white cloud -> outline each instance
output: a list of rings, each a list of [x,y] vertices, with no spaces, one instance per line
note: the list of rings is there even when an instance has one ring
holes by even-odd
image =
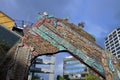
[[[66,56],[68,57],[64,57],[67,58],[73,58],[73,56]]]

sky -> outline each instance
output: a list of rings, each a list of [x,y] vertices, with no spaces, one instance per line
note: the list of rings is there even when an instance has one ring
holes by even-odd
[[[76,26],[79,22],[83,22],[85,23],[85,27],[84,30],[93,35],[96,39],[96,43],[103,47],[104,49],[104,39],[110,32],[116,28],[120,27],[119,24],[120,26],[120,0],[0,0],[0,10],[2,11],[8,15],[12,18],[16,20],[24,20],[32,22],[35,22],[37,18],[39,12],[45,12],[45,11],[54,16],[58,18],[65,18],[69,17],[69,21],[76,24]],[[62,56],[64,56],[63,54]]]
[[[49,0],[31,0],[33,1],[27,0],[0,0],[0,10],[7,14],[8,15],[12,18],[16,20],[24,20],[32,22],[35,22],[37,18],[39,12],[45,12],[45,11],[54,16],[60,18],[65,18],[69,17],[69,21],[76,24],[76,26],[79,22],[83,22],[85,23],[85,27],[84,30],[93,35],[96,39],[97,44],[98,44],[104,48],[104,38],[114,29],[118,27],[119,27],[120,23],[120,8],[119,10],[120,4],[120,0],[84,0]]]

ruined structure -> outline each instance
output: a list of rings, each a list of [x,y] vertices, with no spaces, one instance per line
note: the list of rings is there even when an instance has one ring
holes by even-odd
[[[50,55],[55,54],[59,52],[68,52],[77,59],[83,63],[95,72],[105,80],[120,80],[120,70],[119,65],[120,67],[119,61],[117,61],[113,56],[113,58],[103,49],[95,43],[95,38],[93,37],[82,29],[77,26],[73,25],[75,24],[68,23],[68,21],[64,19],[59,19],[49,15],[45,14],[39,16],[39,20],[32,26],[28,32],[25,32],[25,34],[14,46],[7,54],[0,63],[0,80],[26,80],[27,78],[29,68],[35,58],[40,55]]]

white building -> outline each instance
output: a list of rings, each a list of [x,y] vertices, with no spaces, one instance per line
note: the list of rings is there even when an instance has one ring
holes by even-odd
[[[114,30],[105,38],[105,48],[109,51],[119,59],[120,59],[120,28],[118,28]]]

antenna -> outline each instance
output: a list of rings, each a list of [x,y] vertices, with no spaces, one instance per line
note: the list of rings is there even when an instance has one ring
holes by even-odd
[[[82,22],[80,23],[78,23],[78,27],[80,28],[84,28],[84,24],[86,23]]]

